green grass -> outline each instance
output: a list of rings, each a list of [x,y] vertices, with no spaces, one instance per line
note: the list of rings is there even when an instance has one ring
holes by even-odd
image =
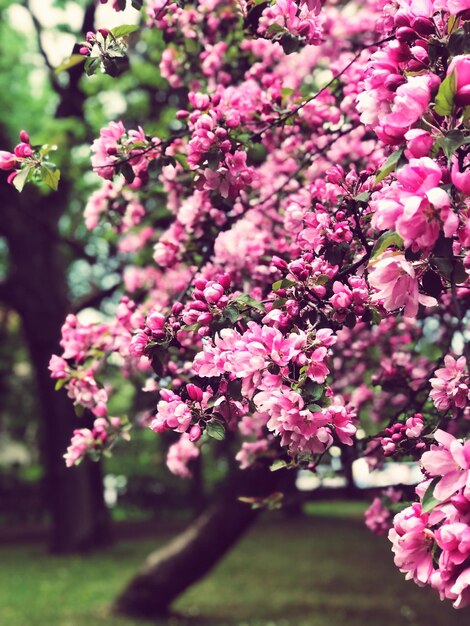
[[[470,610],[454,611],[449,603],[441,603],[435,593],[428,589],[419,589],[403,577],[394,567],[388,541],[371,535],[358,519],[326,516],[322,505],[317,516],[291,521],[269,517],[254,528],[212,574],[180,598],[173,608],[185,617],[176,617],[160,622],[158,626],[459,626],[470,623]],[[151,622],[140,622],[112,617],[109,613],[109,604],[144,557],[159,542],[146,539],[121,543],[108,551],[88,557],[50,557],[39,546],[0,548],[0,626],[150,626]],[[334,505],[337,513],[345,515],[345,506]],[[356,518],[360,508],[350,507],[349,514]]]

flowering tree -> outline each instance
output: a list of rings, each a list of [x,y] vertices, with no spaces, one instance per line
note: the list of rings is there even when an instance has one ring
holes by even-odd
[[[129,436],[130,419],[107,414],[116,369],[150,394],[146,424],[156,433],[172,430],[180,436],[167,452],[169,470],[183,477],[191,476],[191,463],[212,440],[236,439],[239,467],[315,468],[332,446],[352,447],[375,468],[388,458],[417,460],[424,472],[413,502],[404,502],[399,490],[390,490],[372,504],[365,518],[370,529],[388,533],[397,567],[419,585],[430,585],[457,608],[470,604],[470,533],[469,348],[467,340],[470,257],[470,135],[470,1],[462,0],[369,0],[362,2],[203,0],[184,2],[169,0],[131,1],[135,9],[144,11],[145,28],[161,33],[160,73],[185,100],[163,136],[154,136],[151,126],[127,129],[123,121],[111,121],[92,145],[92,168],[104,180],[84,209],[88,229],[112,228],[120,253],[129,257],[123,277],[125,292],[112,319],[89,325],[69,314],[62,329],[63,355],[51,357],[50,372],[77,406],[91,410],[96,417],[93,429],[76,430],[65,457],[70,467],[86,456],[98,457]],[[88,75],[101,71],[115,76],[127,70],[138,28],[126,25],[90,33],[68,65],[83,62]],[[19,191],[30,178],[56,187],[59,174],[23,132],[13,153],[0,152],[0,168],[12,171],[9,180]],[[272,505],[277,496],[251,499],[255,506]],[[116,0],[115,10],[125,9],[126,0]]]

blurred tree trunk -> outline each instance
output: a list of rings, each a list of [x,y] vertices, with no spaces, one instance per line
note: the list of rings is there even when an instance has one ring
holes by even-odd
[[[52,520],[51,549],[58,554],[102,546],[110,541],[110,516],[104,503],[101,464],[85,463],[76,468],[67,469],[63,457],[74,428],[86,426],[86,418],[77,419],[72,404],[63,391],[55,393],[54,382],[49,378],[48,365],[51,354],[62,352],[59,344],[61,327],[71,307],[68,298],[67,275],[67,261],[58,226],[59,220],[68,208],[71,186],[65,169],[57,193],[44,195],[29,184],[21,194],[7,183],[3,174],[0,183],[0,234],[6,238],[9,250],[9,272],[6,280],[0,287],[0,298],[20,315],[24,334],[35,375],[42,423],[42,436],[41,447],[44,461],[46,497]],[[50,73],[51,85],[59,97],[55,118],[78,118],[77,123],[83,124],[83,106],[85,97],[80,88],[82,67],[74,67],[69,71],[68,84],[63,85],[58,82],[41,43],[42,25],[39,19],[31,12],[37,36],[38,48]],[[93,29],[96,5],[90,0],[84,10],[82,34]],[[9,144],[6,132],[0,126],[0,145],[5,149]]]
[[[20,194],[2,181],[0,188],[0,202],[3,222],[0,229],[8,243],[10,264],[8,282],[2,287],[8,303],[21,317],[24,336],[27,343],[36,380],[42,419],[42,448],[46,477],[46,496],[53,522],[52,551],[67,552],[91,548],[108,542],[110,537],[109,516],[104,502],[100,464],[86,463],[70,471],[66,468],[63,456],[74,428],[79,425],[71,402],[63,392],[54,392],[54,382],[49,378],[48,365],[51,354],[60,352],[60,329],[69,308],[67,295],[66,264],[61,248],[57,224],[68,199],[67,187],[65,183],[51,202],[51,196],[41,196],[39,192],[31,188]]]
[[[186,530],[177,536],[169,543],[149,556],[141,569],[116,600],[114,608],[117,613],[142,619],[157,618],[167,613],[171,604],[179,595],[209,572],[234,545],[255,520],[259,513],[259,509],[252,509],[250,505],[239,501],[238,496],[267,497],[275,489],[281,472],[271,472],[268,468],[233,471],[223,486],[223,491],[213,504],[206,509]]]

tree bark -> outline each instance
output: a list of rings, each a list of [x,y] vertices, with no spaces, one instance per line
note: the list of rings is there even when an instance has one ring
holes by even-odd
[[[142,619],[157,618],[167,614],[171,604],[180,594],[208,573],[233,546],[252,524],[259,513],[259,509],[253,509],[249,504],[238,501],[238,496],[266,497],[276,488],[279,472],[273,473],[267,468],[240,471],[236,469],[223,487],[224,493],[183,532],[177,536],[168,544],[150,555],[141,569],[116,600],[114,609],[117,613]]]
[[[48,371],[48,363],[52,353],[60,353],[60,329],[69,308],[66,278],[66,264],[62,253],[57,223],[68,198],[66,186],[54,196],[54,206],[48,196],[42,196],[33,189],[25,190],[21,195],[2,181],[0,188],[0,205],[2,209],[2,232],[8,241],[10,266],[9,277],[9,303],[20,315],[24,334],[35,375],[42,420],[42,440],[41,445],[45,467],[46,498],[52,519],[51,550],[62,553],[88,549],[110,541],[110,520],[103,496],[100,464],[87,463],[71,470],[66,469],[63,457],[74,427],[86,425],[77,419],[72,404],[63,391],[56,392]]]

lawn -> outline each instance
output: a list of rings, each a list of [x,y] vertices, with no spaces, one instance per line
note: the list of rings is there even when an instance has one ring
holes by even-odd
[[[252,530],[211,575],[180,598],[174,608],[179,615],[161,622],[157,626],[458,626],[470,623],[470,608],[455,612],[448,603],[441,603],[433,591],[418,588],[403,577],[394,567],[388,541],[371,535],[358,518],[362,506],[354,505],[347,508],[337,505],[310,506],[311,516],[296,520],[268,517]],[[1,547],[0,552],[0,625],[8,626],[150,626],[151,622],[140,622],[112,617],[109,612],[109,604],[147,553],[166,538],[160,536],[158,540],[143,539],[123,542],[104,552],[87,557],[50,557],[41,546],[23,547]]]

